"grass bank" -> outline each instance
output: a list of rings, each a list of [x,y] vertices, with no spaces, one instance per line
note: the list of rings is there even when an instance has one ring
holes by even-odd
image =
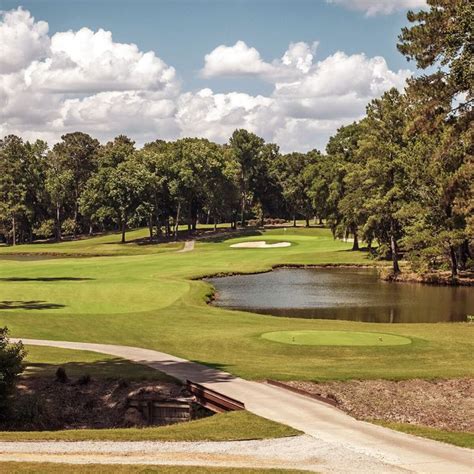
[[[235,441],[257,439],[271,439],[299,435],[299,431],[284,425],[263,418],[246,411],[238,411],[219,414],[206,418],[167,426],[146,428],[100,429],[92,429],[49,431],[0,432],[0,441],[131,441]]]
[[[438,441],[466,448],[474,449],[474,433],[455,431],[448,431],[422,426],[405,423],[397,423],[381,421],[374,421],[373,423],[395,430],[421,437],[427,438]]]

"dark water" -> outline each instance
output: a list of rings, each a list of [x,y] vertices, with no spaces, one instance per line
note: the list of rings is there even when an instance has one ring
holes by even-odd
[[[371,322],[417,323],[422,322],[466,321],[468,314],[474,315],[474,289],[467,287],[432,286],[413,283],[392,283],[381,281],[374,269],[344,269],[279,269],[272,272],[252,275],[243,275],[206,279],[215,287],[217,292],[215,304],[219,306],[278,316],[309,318],[349,320]]]

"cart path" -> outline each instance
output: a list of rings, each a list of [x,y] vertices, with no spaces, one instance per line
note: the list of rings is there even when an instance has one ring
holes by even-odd
[[[181,250],[178,251],[178,253],[193,251],[195,246],[195,240],[188,240],[190,241],[185,241],[184,246]]]
[[[24,344],[60,347],[68,349],[87,350],[125,358],[151,367],[183,381],[188,379],[243,402],[248,410],[260,416],[285,424],[302,431],[307,435],[303,438],[311,438],[315,450],[306,448],[303,452],[314,454],[314,469],[323,472],[360,471],[397,472],[404,470],[410,472],[458,472],[474,472],[474,451],[394,431],[355,419],[335,408],[326,404],[281,388],[242,379],[225,372],[158,351],[126,346],[73,342],[22,339]],[[4,453],[5,445],[16,445],[19,450],[28,443],[0,443],[0,453]],[[219,443],[198,443],[211,455],[210,445],[223,445]],[[241,451],[235,449],[230,452],[236,455]],[[276,443],[277,440],[268,440],[267,443]]]

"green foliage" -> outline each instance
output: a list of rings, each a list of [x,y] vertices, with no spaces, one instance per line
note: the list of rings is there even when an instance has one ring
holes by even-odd
[[[6,327],[0,329],[0,416],[6,415],[9,407],[9,397],[14,386],[16,378],[23,370],[23,360],[26,354],[22,344],[18,343],[10,344],[8,337],[8,331]]]

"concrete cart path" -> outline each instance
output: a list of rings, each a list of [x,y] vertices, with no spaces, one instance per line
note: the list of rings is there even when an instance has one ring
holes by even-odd
[[[315,468],[320,470],[325,464],[331,472],[338,457],[343,452],[347,459],[340,459],[341,471],[347,472],[347,463],[354,462],[354,467],[363,461],[364,471],[395,472],[402,470],[413,472],[452,472],[461,473],[474,472],[474,451],[393,431],[376,425],[356,420],[338,409],[319,401],[276,387],[235,377],[228,373],[158,351],[126,346],[73,342],[21,339],[25,345],[51,346],[69,349],[94,351],[128,359],[151,367],[183,381],[188,379],[243,402],[247,410],[261,416],[290,426],[300,430],[320,443],[320,448],[326,448],[325,455],[318,454],[318,462]]]
[[[177,252],[179,253],[188,252],[194,250],[195,244],[195,240],[191,240],[189,241],[185,241],[184,245],[182,249]]]

